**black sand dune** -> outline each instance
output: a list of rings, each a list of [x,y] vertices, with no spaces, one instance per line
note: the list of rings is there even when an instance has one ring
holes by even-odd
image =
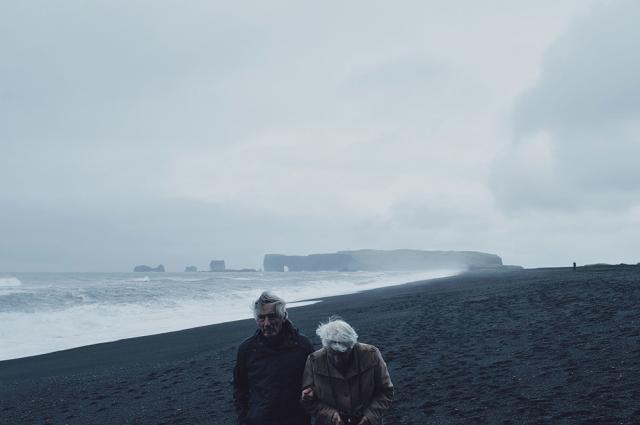
[[[290,310],[293,322],[308,335],[314,335],[316,323],[331,314],[339,313],[359,331],[361,341],[378,345],[387,361],[396,390],[396,402],[387,416],[387,424],[577,424],[640,424],[640,267],[606,267],[594,269],[546,269],[466,275],[327,299],[319,304]],[[29,358],[0,362],[0,424],[234,424],[230,381],[236,346],[254,330],[253,321],[242,321],[92,346]]]

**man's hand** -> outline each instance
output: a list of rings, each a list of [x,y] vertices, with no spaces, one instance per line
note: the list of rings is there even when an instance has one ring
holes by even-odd
[[[331,424],[334,425],[345,425],[341,418],[340,417],[339,413],[336,410],[332,416],[332,420]]]
[[[302,400],[309,400],[313,399],[315,395],[313,389],[310,387],[303,389],[301,396]]]

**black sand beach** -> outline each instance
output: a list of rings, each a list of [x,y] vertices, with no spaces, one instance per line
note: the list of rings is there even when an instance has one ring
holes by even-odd
[[[319,346],[314,330],[319,321],[338,313],[355,327],[362,341],[378,346],[387,362],[396,390],[396,400],[385,421],[389,424],[625,424],[640,423],[640,266],[566,269],[544,269],[472,274],[330,298],[318,304],[290,310],[291,320]],[[0,424],[235,424],[230,383],[236,348],[255,328],[253,321],[247,320],[80,348],[41,356],[0,362]]]

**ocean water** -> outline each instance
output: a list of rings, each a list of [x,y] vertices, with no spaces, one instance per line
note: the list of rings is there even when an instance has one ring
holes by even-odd
[[[271,290],[286,300],[289,308],[316,302],[318,298],[452,275],[458,271],[443,270],[424,272],[372,272],[214,273],[24,273],[0,274],[0,360],[4,360],[46,353],[85,345],[190,328],[252,317],[251,304],[263,290]]]

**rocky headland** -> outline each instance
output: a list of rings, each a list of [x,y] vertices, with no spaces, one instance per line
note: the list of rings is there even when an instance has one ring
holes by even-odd
[[[265,255],[263,265],[265,271],[361,271],[384,270],[423,270],[446,269],[493,268],[503,267],[502,259],[497,255],[480,252],[468,251],[434,251],[403,249],[396,250],[368,250],[340,251],[335,253],[317,254],[302,256],[274,254]]]

